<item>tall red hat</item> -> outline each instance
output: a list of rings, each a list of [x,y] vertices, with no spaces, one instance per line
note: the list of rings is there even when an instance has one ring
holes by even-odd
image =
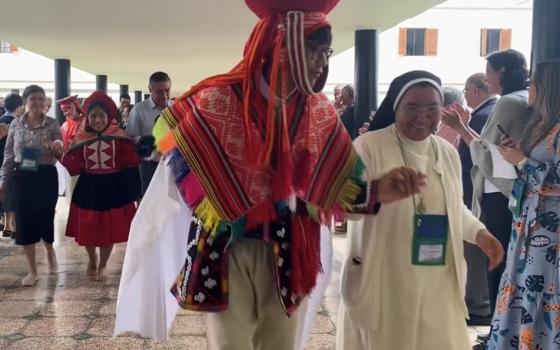
[[[247,5],[258,17],[262,19],[275,17],[277,15],[282,14],[286,14],[291,11],[298,11],[306,13],[313,12],[317,12],[327,14],[338,4],[339,0],[245,0]]]
[[[324,86],[329,68],[324,66],[322,75],[312,87],[308,79],[304,45],[307,36],[322,27],[330,27],[326,15],[338,4],[339,0],[245,0],[246,4],[260,19],[254,28],[246,44],[242,61],[227,73],[207,78],[194,86],[182,96],[181,101],[207,87],[231,85],[237,83],[242,83],[243,95],[243,111],[246,142],[250,159],[254,159],[257,165],[270,165],[274,144],[281,144],[282,159],[290,161],[287,156],[290,148],[290,143],[286,118],[282,118],[282,125],[277,125],[274,115],[274,100],[270,99],[267,114],[262,116],[266,131],[264,148],[253,147],[255,143],[251,131],[250,103],[255,100],[254,96],[260,93],[256,87],[257,77],[263,74],[265,61],[269,67],[270,75],[268,80],[271,96],[277,92],[270,87],[276,87],[278,82],[286,82],[289,73],[300,93],[308,95],[320,92]],[[170,110],[173,119],[181,120],[184,113],[178,105]],[[286,111],[285,98],[288,94],[284,85],[281,92],[282,110]],[[290,164],[285,164],[284,169],[290,169]]]

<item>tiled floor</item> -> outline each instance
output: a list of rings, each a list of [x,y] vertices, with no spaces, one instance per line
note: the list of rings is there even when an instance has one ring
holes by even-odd
[[[87,257],[85,251],[70,240],[66,240],[62,237],[67,209],[65,199],[61,198],[57,211],[57,240],[55,244],[59,266],[58,274],[47,274],[46,258],[44,248],[38,245],[39,281],[35,287],[25,288],[20,286],[20,280],[26,273],[26,262],[21,250],[10,243],[0,242],[0,349],[127,349],[206,349],[204,322],[200,314],[184,311],[179,314],[173,326],[170,340],[162,343],[155,343],[132,334],[111,338],[119,280],[125,248],[124,243],[117,246],[111,259],[108,271],[108,279],[104,282],[93,281],[86,276]],[[314,329],[308,343],[307,349],[334,349],[336,316],[339,300],[337,287],[345,236],[335,236],[334,241],[335,250],[333,266],[334,271],[332,280],[318,313]],[[476,334],[488,331],[486,327],[468,329],[472,338],[476,338]]]

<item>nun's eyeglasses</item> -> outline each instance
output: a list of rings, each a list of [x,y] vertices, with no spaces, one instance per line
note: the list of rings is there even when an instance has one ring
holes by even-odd
[[[414,115],[423,112],[425,112],[429,114],[436,114],[440,112],[441,110],[441,106],[439,105],[426,106],[424,107],[412,105],[403,105],[398,108],[400,108],[408,115]]]

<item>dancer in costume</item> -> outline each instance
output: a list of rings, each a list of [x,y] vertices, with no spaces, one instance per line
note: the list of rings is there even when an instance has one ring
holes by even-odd
[[[131,222],[136,212],[135,201],[140,198],[140,181],[138,167],[140,160],[135,150],[135,144],[114,121],[117,115],[117,108],[111,98],[101,91],[96,91],[84,101],[84,108],[87,118],[75,135],[69,148],[65,153],[61,161],[71,175],[80,175],[73,194],[67,226],[66,235],[74,238],[78,244],[86,248],[89,258],[87,273],[99,280],[105,280],[105,269],[114,244],[127,241]],[[100,251],[98,260],[96,246]]]
[[[61,127],[61,131],[65,149],[67,149],[72,143],[72,141],[79,128],[81,123],[84,118],[84,113],[82,109],[77,95],[72,95],[56,101],[57,102],[66,118],[66,120]],[[65,187],[64,193],[69,203],[72,196],[72,193],[77,181],[77,176],[70,176],[67,171],[63,169],[63,167],[58,166],[57,169],[59,173],[59,177],[63,179],[59,185]]]
[[[57,102],[66,118],[66,122],[62,124],[61,129],[65,146],[66,147],[71,144],[73,138],[77,132],[79,128],[80,124],[84,118],[84,113],[82,109],[78,100],[78,95],[73,95],[57,100]]]
[[[331,49],[331,29],[326,17],[338,0],[293,1],[247,0],[247,4],[260,19],[246,45],[243,59],[231,72],[203,80],[177,100],[173,106],[164,110],[154,129],[159,149],[165,155],[144,198],[132,226],[119,292],[115,334],[131,329],[157,339],[165,339],[176,312],[169,288],[180,306],[189,310],[207,311],[206,322],[209,349],[294,349],[300,347],[301,327],[306,301],[316,285],[321,269],[321,226],[329,223],[334,212],[357,211],[374,214],[381,202],[397,201],[419,191],[424,184],[424,176],[414,170],[402,167],[389,171],[376,181],[366,182],[362,179],[363,166],[332,104],[321,91],[326,80]]]

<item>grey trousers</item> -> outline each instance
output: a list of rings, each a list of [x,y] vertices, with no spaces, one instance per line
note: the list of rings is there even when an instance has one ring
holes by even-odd
[[[480,248],[467,242],[464,242],[464,255],[467,266],[467,277],[465,301],[470,315],[474,315],[482,317],[488,316],[491,313],[490,304],[488,293],[487,270],[487,258]]]

